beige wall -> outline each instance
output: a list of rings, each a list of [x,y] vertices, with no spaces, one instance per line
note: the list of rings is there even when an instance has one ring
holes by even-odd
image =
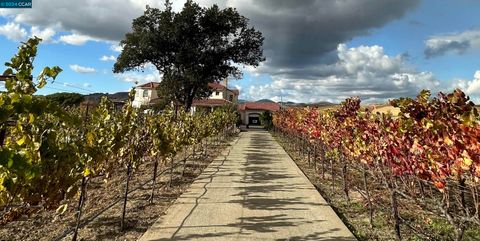
[[[224,99],[230,101],[229,95],[233,95],[233,99],[232,102],[237,103],[238,99],[238,95],[236,95],[233,91],[227,90],[229,91],[221,90],[214,90],[209,98],[210,99]],[[226,96],[224,95],[227,94]],[[217,94],[218,92],[218,96]]]
[[[136,93],[133,101],[132,104],[133,107],[138,108],[142,106],[148,105],[150,102],[150,100],[158,98],[158,95],[157,90],[151,89],[142,89],[138,88],[140,89],[136,89]]]
[[[224,91],[216,90],[214,90],[209,98],[210,99],[224,99],[223,94],[224,96]],[[218,92],[218,96],[217,94]]]

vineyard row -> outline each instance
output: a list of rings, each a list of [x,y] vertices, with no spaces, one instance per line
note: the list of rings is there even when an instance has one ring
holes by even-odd
[[[274,114],[273,121],[275,128],[288,143],[294,143],[292,149],[304,154],[314,164],[320,178],[329,177],[333,186],[338,175],[342,181],[342,189],[346,202],[350,201],[352,190],[360,194],[369,213],[370,225],[374,223],[374,213],[385,209],[378,200],[382,197],[388,196],[393,227],[397,240],[402,240],[402,235],[409,235],[411,232],[401,231],[401,227],[408,227],[409,231],[416,230],[424,239],[432,239],[432,231],[426,228],[432,219],[423,219],[422,213],[428,213],[431,217],[444,219],[453,229],[452,233],[443,235],[443,239],[450,239],[462,240],[466,231],[480,227],[480,128],[476,107],[462,91],[456,90],[449,94],[440,93],[438,97],[431,98],[429,91],[422,91],[417,98],[402,98],[391,101],[392,105],[400,109],[398,116],[376,113],[370,108],[361,108],[359,98],[348,98],[338,109],[322,110],[311,108],[292,108],[283,110]],[[416,210],[415,215],[408,217],[403,216],[400,207]]]
[[[158,165],[174,166],[173,157],[186,146],[198,146],[210,137],[224,136],[233,131],[236,117],[233,106],[218,108],[211,112],[191,114],[182,110],[167,109],[158,114],[144,114],[132,107],[131,101],[135,93],[134,88],[130,93],[130,98],[121,110],[117,110],[112,102],[104,98],[96,108],[64,108],[35,95],[37,89],[44,87],[50,79],[54,80],[62,70],[58,67],[44,68],[35,82],[31,78],[38,45],[41,39],[33,38],[20,46],[18,53],[6,64],[7,69],[3,74],[8,77],[5,83],[6,92],[0,92],[0,207],[6,207],[15,203],[23,203],[31,205],[41,205],[47,208],[67,209],[61,203],[72,198],[78,198],[77,225],[75,230],[74,241],[79,226],[87,190],[87,184],[92,177],[101,176],[108,181],[109,174],[118,168],[126,168],[125,198],[121,225],[123,230],[124,224],[125,210],[132,172],[150,157],[154,157],[155,163],[153,171],[152,202]]]

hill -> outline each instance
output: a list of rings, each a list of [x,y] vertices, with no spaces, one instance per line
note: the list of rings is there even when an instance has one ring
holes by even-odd
[[[105,96],[111,100],[118,101],[126,101],[128,98],[128,92],[118,92],[113,94],[103,93],[97,93],[86,95],[84,97],[86,101],[98,103],[104,95]]]

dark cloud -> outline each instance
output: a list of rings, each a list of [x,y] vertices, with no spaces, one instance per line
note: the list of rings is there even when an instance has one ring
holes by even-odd
[[[449,41],[433,46],[428,47],[424,52],[426,58],[430,58],[443,55],[448,52],[452,52],[463,53],[471,46],[469,41],[463,40],[465,41]]]
[[[459,33],[449,34],[430,37],[425,43],[426,44],[426,48],[424,52],[426,58],[429,58],[441,56],[450,53],[462,54],[472,49],[480,49],[480,29],[476,29]]]
[[[419,0],[346,0],[342,1],[332,0],[312,0],[302,1],[280,0],[264,0],[260,1],[250,0],[228,1],[229,5],[236,7],[240,12],[250,18],[253,25],[260,29],[266,37],[265,46],[265,54],[271,67],[301,67],[307,65],[316,64],[323,61],[324,56],[337,48],[338,44],[346,42],[357,36],[368,34],[372,28],[378,28],[393,20],[400,18],[409,10],[413,8],[418,4]]]
[[[300,1],[284,0],[198,0],[199,4],[206,6],[216,3],[222,7],[229,6],[237,8],[239,12],[251,19],[251,24],[261,30],[266,37],[265,46],[265,54],[270,60],[269,64],[276,67],[287,66],[302,66],[320,62],[324,55],[335,50],[338,44],[346,42],[357,36],[368,34],[370,29],[380,27],[391,21],[399,18],[416,6],[419,0],[304,0]],[[146,5],[161,7],[164,1],[139,0],[135,1],[108,0],[98,1],[84,1],[36,0],[35,9],[27,11],[19,10],[2,10],[2,15],[13,14],[17,22],[26,23],[45,27],[50,26],[58,26],[64,30],[98,39],[117,41],[121,40],[126,32],[130,31],[131,22],[136,17],[141,15]],[[180,9],[184,1],[173,1],[176,9]],[[51,6],[55,6],[53,15]]]
[[[260,30],[265,35],[264,52],[267,59],[254,73],[271,75],[273,83],[263,86],[253,86],[247,91],[252,98],[276,97],[283,96],[299,101],[338,100],[353,95],[357,95],[372,99],[407,93],[412,94],[424,84],[435,85],[435,81],[430,73],[418,72],[409,68],[404,62],[406,58],[401,56],[386,56],[380,46],[363,46],[350,50],[343,44],[356,37],[369,34],[372,29],[379,28],[392,21],[399,19],[418,5],[419,0],[304,0],[300,1],[286,0],[198,0],[200,5],[207,6],[216,3],[221,7],[234,7],[243,15],[249,18],[251,25]],[[12,14],[16,22],[44,26],[56,26],[61,29],[77,34],[69,37],[72,43],[82,43],[81,39],[119,41],[130,28],[132,19],[141,15],[146,4],[157,7],[162,5],[164,1],[152,0],[119,0],[85,1],[36,0],[34,11],[0,10],[0,15]],[[179,10],[184,1],[173,1],[175,10]],[[50,6],[55,6],[54,14]],[[127,75],[125,79],[134,79]]]

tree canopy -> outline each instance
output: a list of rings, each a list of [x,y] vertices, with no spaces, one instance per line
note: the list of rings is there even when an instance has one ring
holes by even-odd
[[[49,101],[54,102],[60,105],[65,107],[68,106],[76,106],[80,105],[80,103],[84,101],[84,96],[80,94],[76,93],[67,93],[63,92],[65,93],[56,93],[48,95],[46,97]]]
[[[192,102],[195,98],[203,98],[212,94],[207,83],[218,82],[230,76],[240,78],[242,74],[239,65],[251,65],[256,67],[260,62],[265,60],[262,47],[264,38],[261,33],[248,25],[248,19],[240,14],[233,8],[221,9],[216,5],[206,8],[188,0],[180,12],[173,12],[170,1],[165,2],[165,10],[147,7],[143,15],[134,20],[132,26],[132,32],[126,34],[121,43],[123,50],[114,66],[114,72],[118,73],[133,70],[141,70],[151,63],[163,76],[160,88],[162,94],[168,99],[184,105],[185,109],[190,109]]]

